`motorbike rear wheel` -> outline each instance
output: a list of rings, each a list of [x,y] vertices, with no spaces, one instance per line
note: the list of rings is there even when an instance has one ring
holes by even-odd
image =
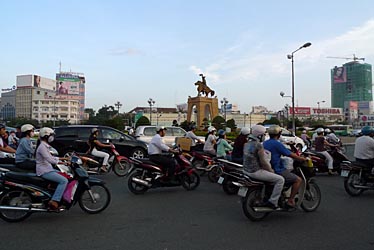
[[[119,161],[121,162],[116,162],[113,167],[113,170],[116,175],[120,177],[123,177],[127,175],[128,174],[131,167],[131,163],[128,161],[124,159],[123,159]]]
[[[213,183],[217,183],[217,182],[219,178],[223,172],[223,170],[221,166],[217,165],[215,165],[208,174],[208,179]]]
[[[131,192],[135,194],[143,194],[149,189],[148,187],[137,183],[133,181],[133,178],[143,179],[142,175],[144,174],[140,171],[136,171],[128,177],[128,187]]]
[[[111,195],[108,189],[105,185],[99,183],[95,183],[90,185],[91,189],[89,190],[85,190],[81,195],[79,198],[79,205],[84,212],[91,214],[96,214],[101,212],[107,208],[111,200]],[[92,194],[93,198],[91,195]]]
[[[229,195],[233,195],[238,193],[239,187],[235,185],[231,182],[234,180],[230,177],[228,177],[226,176],[222,184],[222,187],[225,193]]]
[[[352,185],[356,185],[360,183],[360,179],[359,174],[355,172],[351,172],[347,178],[345,178],[344,182],[344,186],[345,190],[349,195],[354,196],[358,196],[362,194],[364,190],[364,189],[357,188]]]
[[[181,178],[181,183],[184,188],[189,191],[192,190],[196,189],[199,186],[200,182],[200,176],[195,172],[194,172],[190,175],[186,174],[188,173],[182,175],[180,178]]]
[[[6,191],[1,195],[0,200],[0,206],[20,207],[27,208],[31,207],[32,203],[32,197],[26,192],[22,190],[8,190],[10,191]],[[0,210],[0,217],[4,220],[8,222],[19,222],[24,220],[30,216],[32,212],[28,211],[6,210]]]
[[[262,203],[264,199],[262,190],[260,189],[254,189],[250,190],[250,188],[247,192],[246,197],[242,197],[242,207],[243,211],[247,218],[248,218],[252,221],[259,221],[263,219],[267,216],[268,216],[269,212],[257,212],[252,208]]]
[[[321,201],[321,192],[319,186],[314,181],[310,181],[306,190],[305,189],[304,199],[302,203],[301,202],[301,207],[304,211],[309,212],[315,211],[319,206]]]

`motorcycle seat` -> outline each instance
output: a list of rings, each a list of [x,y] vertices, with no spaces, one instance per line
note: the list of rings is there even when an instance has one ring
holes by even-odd
[[[310,151],[309,153],[316,156],[320,157],[322,159],[326,159],[326,157],[322,154],[316,151]]]
[[[50,183],[49,182],[41,177],[36,175],[36,173],[29,173],[11,172],[6,172],[5,175],[5,179],[11,181],[19,181],[23,183],[34,184],[38,186],[46,186]]]
[[[363,162],[358,161],[354,161],[353,163],[352,161],[352,165],[364,168],[370,168],[373,166],[370,166],[370,165]]]

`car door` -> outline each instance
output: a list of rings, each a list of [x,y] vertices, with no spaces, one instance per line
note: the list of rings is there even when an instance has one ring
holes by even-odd
[[[89,146],[88,141],[91,133],[92,127],[78,127],[76,128],[78,136],[77,140],[75,140],[75,148],[76,148],[78,152],[84,153],[88,152],[89,148]]]

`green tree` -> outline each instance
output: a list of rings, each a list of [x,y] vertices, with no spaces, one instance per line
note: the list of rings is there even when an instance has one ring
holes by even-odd
[[[270,119],[266,120],[263,121],[263,124],[266,125],[274,124],[276,125],[280,125],[280,121],[275,117],[271,117]]]
[[[137,120],[136,127],[144,125],[151,125],[150,122],[150,121],[147,117],[143,116],[141,117]]]
[[[232,131],[236,131],[234,130],[238,127],[237,126],[234,119],[229,119],[227,122],[227,128],[228,126],[231,130]]]
[[[225,121],[223,117],[218,115],[219,116],[214,117],[212,121],[212,126],[214,126],[217,130],[222,129],[225,127]]]

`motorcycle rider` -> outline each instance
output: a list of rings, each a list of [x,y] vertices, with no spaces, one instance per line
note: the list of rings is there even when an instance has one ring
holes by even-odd
[[[242,127],[240,133],[235,140],[234,143],[232,154],[232,161],[236,163],[241,164],[243,163],[243,152],[244,144],[248,142],[248,137],[250,133],[250,129],[246,127]]]
[[[311,147],[311,139],[308,135],[306,130],[303,130],[301,136],[300,136],[304,142],[307,146],[308,148]]]
[[[94,156],[98,157],[103,158],[103,162],[101,167],[100,170],[104,172],[107,172],[108,160],[110,156],[108,153],[99,150],[97,149],[108,147],[106,148],[110,148],[112,146],[110,145],[101,143],[97,138],[99,132],[98,128],[93,128],[91,131],[91,135],[90,135],[88,143],[90,147],[89,152]]]
[[[22,135],[20,141],[19,145],[16,152],[15,158],[15,162],[17,167],[23,169],[27,169],[34,170],[36,166],[36,162],[33,156],[35,151],[32,146],[32,144],[30,138],[34,136],[34,126],[30,124],[24,124],[21,128]]]
[[[316,131],[318,136],[316,138],[314,143],[315,145],[315,151],[324,155],[327,161],[328,169],[329,169],[328,172],[329,175],[333,175],[333,160],[332,156],[328,153],[325,147],[326,146],[334,147],[335,145],[330,143],[326,140],[324,136],[324,131],[326,131],[322,128],[318,128]]]
[[[16,150],[7,145],[7,144],[3,137],[6,133],[5,125],[4,124],[0,124],[0,152],[11,153],[15,153],[16,151]],[[5,157],[0,157],[0,164],[15,164],[15,159],[13,158]]]
[[[166,133],[165,131],[168,130],[163,126],[157,126],[156,129],[156,134],[151,140],[148,147],[148,151],[149,159],[154,162],[162,166],[165,171],[167,168],[167,175],[170,179],[174,175],[175,167],[176,166],[174,158],[173,158],[168,154],[163,154],[163,152],[167,152],[178,153],[178,151],[176,150],[171,149],[170,147],[165,144],[162,137],[164,137]]]
[[[231,160],[231,156],[226,153],[228,151],[230,151],[234,148],[227,142],[226,137],[226,132],[222,129],[221,128],[218,132],[219,137],[217,141],[217,157],[219,158],[223,158],[227,160]]]
[[[295,201],[294,199],[300,187],[302,180],[300,177],[293,173],[283,165],[283,161],[281,161],[281,156],[287,156],[300,161],[305,161],[306,158],[299,156],[288,149],[279,141],[281,134],[281,127],[277,125],[273,125],[268,128],[268,133],[271,138],[263,143],[264,149],[265,149],[271,152],[271,159],[270,163],[275,172],[276,173],[284,177],[286,183],[293,183],[291,191],[290,197],[287,202],[287,205],[291,207],[295,207]]]
[[[325,136],[328,142],[335,145],[339,145],[340,144],[340,140],[331,129],[327,128],[323,131],[325,132]]]
[[[216,145],[216,135],[215,137],[216,128],[212,126],[209,126],[208,129],[208,135],[207,135],[203,150],[207,153],[213,156],[216,156],[215,143]]]
[[[57,164],[59,161],[65,159],[52,156],[50,152],[50,147],[49,143],[51,143],[54,139],[54,130],[48,127],[43,127],[40,131],[39,135],[40,139],[39,145],[37,146],[35,158],[36,160],[36,174],[41,177],[50,181],[58,183],[57,187],[53,195],[51,200],[49,201],[48,205],[51,210],[54,210],[58,209],[63,193],[68,183],[68,179],[59,174],[57,170],[53,169],[53,164]]]
[[[196,142],[197,142],[201,145],[205,143],[204,142],[198,138],[195,134],[195,132],[197,127],[194,123],[192,126],[191,124],[190,131],[187,132],[185,136],[186,137],[191,139],[191,147],[190,151],[196,150],[196,147],[198,147]]]
[[[271,183],[274,187],[271,195],[268,201],[263,205],[265,206],[274,209],[278,208],[278,201],[282,191],[284,183],[284,178],[280,175],[274,173],[274,171],[269,163],[265,158],[265,151],[263,146],[261,143],[265,137],[266,128],[261,125],[255,125],[251,128],[251,132],[248,139],[248,142],[244,144],[243,155],[243,163],[244,173],[253,178],[267,182]]]
[[[374,165],[374,138],[373,140],[374,134],[374,128],[370,126],[366,126],[362,128],[361,133],[363,134],[362,136],[357,138],[355,142],[354,156],[358,162],[362,162],[368,166],[373,167]]]

